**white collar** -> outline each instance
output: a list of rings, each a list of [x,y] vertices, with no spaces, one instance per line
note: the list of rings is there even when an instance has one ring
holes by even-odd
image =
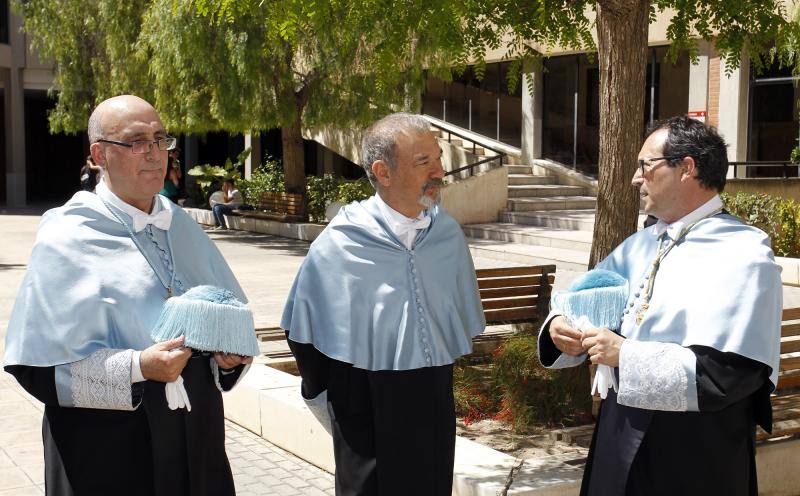
[[[710,215],[723,207],[723,203],[719,195],[715,195],[711,199],[696,209],[675,222],[668,224],[660,220],[655,224],[653,232],[659,238],[665,231],[673,241],[685,227]]]
[[[96,185],[95,193],[104,201],[131,217],[133,232],[138,232],[150,223],[163,230],[168,230],[171,224],[172,212],[168,209],[164,209],[159,199],[158,195],[154,195],[152,212],[149,214],[125,202],[109,189],[104,180],[102,180]]]
[[[424,210],[415,218],[410,218],[396,211],[381,198],[380,194],[376,193],[375,196],[377,204],[389,226],[395,234],[407,231],[412,225],[416,229],[424,229],[430,222],[424,223],[428,217],[426,209]]]
[[[157,197],[154,197],[152,211],[148,213],[141,210],[125,202],[110,190],[103,179],[96,185],[96,194],[102,199],[128,215],[132,218],[138,215],[155,215],[162,209]]]

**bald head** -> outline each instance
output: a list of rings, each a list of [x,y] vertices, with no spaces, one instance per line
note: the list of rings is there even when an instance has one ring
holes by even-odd
[[[105,100],[96,106],[89,119],[87,132],[90,144],[96,142],[100,139],[119,132],[122,127],[134,117],[143,114],[152,114],[160,123],[160,118],[152,105],[140,97],[133,95],[120,95]]]

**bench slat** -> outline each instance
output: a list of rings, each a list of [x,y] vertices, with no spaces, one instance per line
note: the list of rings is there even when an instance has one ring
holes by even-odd
[[[521,286],[508,288],[484,289],[479,290],[480,296],[482,301],[487,299],[504,298],[519,296],[539,296],[543,286],[535,285],[537,286]]]
[[[487,300],[482,300],[482,305],[484,310],[507,308],[526,307],[536,307],[538,300],[536,297],[524,297],[522,298],[506,298]]]
[[[788,338],[781,339],[780,353],[783,354],[796,352],[800,352],[800,337],[792,337]]]
[[[533,275],[538,275],[544,272],[553,273],[557,270],[555,265],[549,265],[547,266],[535,266],[515,267],[503,268],[481,269],[476,270],[476,275],[478,279],[496,277],[514,276]]]
[[[487,323],[497,323],[524,320],[534,320],[539,318],[539,313],[537,307],[523,307],[521,308],[517,308],[493,310],[484,311]]]
[[[800,356],[796,356],[786,357],[782,356],[780,360],[780,371],[795,370],[800,368]]]
[[[800,371],[791,371],[787,373],[783,373],[779,374],[777,389],[780,390],[791,389],[795,388],[800,387]]]
[[[796,336],[800,335],[800,323],[796,324],[784,324],[781,329],[781,336],[784,337]]]
[[[782,320],[786,321],[787,320],[800,320],[800,307],[796,308],[786,309],[783,310]]]
[[[478,279],[478,285],[479,289],[501,288],[506,287],[531,286],[536,286],[540,285],[543,278],[540,274],[533,276],[514,277],[506,278]]]

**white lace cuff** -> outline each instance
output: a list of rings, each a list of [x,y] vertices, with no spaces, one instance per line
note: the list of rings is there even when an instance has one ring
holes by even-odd
[[[619,404],[643,409],[667,411],[698,411],[696,379],[696,356],[692,351],[679,345],[671,343],[645,342],[628,339],[623,342],[620,352],[619,365],[619,389],[617,400]]]
[[[131,371],[133,350],[100,349],[82,360],[57,366],[55,371],[56,385],[60,406],[133,411],[139,406],[133,404]]]

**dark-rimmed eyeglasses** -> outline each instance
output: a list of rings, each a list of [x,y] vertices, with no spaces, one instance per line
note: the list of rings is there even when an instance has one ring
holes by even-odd
[[[666,160],[668,162],[680,159],[683,159],[683,156],[665,156],[661,157],[656,157],[643,159],[639,159],[638,163],[641,175],[644,176],[645,172],[653,169],[655,163],[662,160]],[[648,166],[647,170],[645,167]]]
[[[144,154],[148,153],[152,150],[152,146],[155,144],[160,151],[170,151],[176,148],[177,138],[167,136],[169,137],[160,138],[156,140],[142,140],[134,141],[129,143],[105,139],[98,139],[97,142],[107,143],[130,148],[133,154]]]

